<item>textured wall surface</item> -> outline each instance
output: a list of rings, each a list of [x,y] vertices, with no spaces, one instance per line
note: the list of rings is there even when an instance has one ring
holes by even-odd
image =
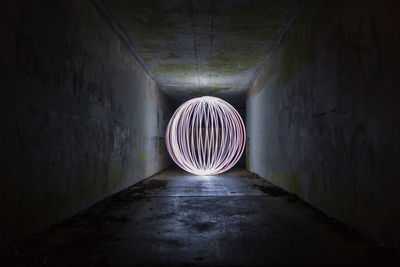
[[[247,168],[286,190],[293,192],[316,207],[367,234],[372,238],[390,246],[399,247],[400,203],[399,108],[400,26],[397,1],[311,1],[271,57],[265,70],[258,78],[248,94],[247,103],[247,128],[249,139],[247,150]]]
[[[170,163],[164,145],[164,129],[171,111],[166,99],[128,50],[89,1],[77,1],[47,0],[38,4],[31,1],[9,1],[2,10],[2,39],[0,50],[3,54],[0,58],[2,84],[0,94],[0,156],[1,168],[0,191],[0,239],[3,243],[42,229],[52,223],[61,221],[69,216],[122,189],[165,168]]]

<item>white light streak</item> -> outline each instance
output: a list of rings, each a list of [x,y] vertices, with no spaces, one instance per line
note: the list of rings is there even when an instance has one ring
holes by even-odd
[[[235,165],[244,151],[246,138],[245,126],[239,114],[230,104],[219,98],[208,96],[204,96],[186,101],[176,110],[168,124],[165,137],[167,149],[170,155],[177,165],[188,172],[198,175],[215,175],[227,171]]]

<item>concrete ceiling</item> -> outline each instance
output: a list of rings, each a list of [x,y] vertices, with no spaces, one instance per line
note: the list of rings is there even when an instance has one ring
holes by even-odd
[[[288,20],[289,14],[296,1],[292,0],[221,0],[217,1],[207,0],[102,0],[101,2],[132,44],[161,89],[167,94],[176,99],[182,100],[199,95],[215,95],[236,102],[244,99],[243,95],[248,89],[269,53],[271,49],[271,41]]]

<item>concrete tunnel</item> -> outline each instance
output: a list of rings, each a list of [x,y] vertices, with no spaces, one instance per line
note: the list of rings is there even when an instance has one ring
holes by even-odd
[[[16,0],[1,1],[1,40],[0,141],[1,168],[0,187],[0,266],[118,266],[175,265],[342,266],[400,266],[400,231],[399,75],[400,63],[400,6],[397,1],[243,0],[176,0],[172,1],[106,0]],[[175,109],[187,100],[199,96],[217,96],[235,107],[245,123],[247,135],[245,151],[234,168],[221,174],[205,177],[193,175],[182,170],[172,161],[165,146],[165,129]]]

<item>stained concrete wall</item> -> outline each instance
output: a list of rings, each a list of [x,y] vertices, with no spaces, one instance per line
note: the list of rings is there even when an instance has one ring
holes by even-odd
[[[171,111],[166,98],[90,2],[82,1],[47,0],[38,2],[32,1],[3,1],[6,7],[1,8],[1,68],[2,88],[0,92],[0,157],[1,168],[0,191],[0,239],[3,244],[40,230],[53,223],[58,222],[124,188],[165,168],[170,163],[164,145],[164,129]]]
[[[266,68],[249,91],[247,101],[247,128],[249,139],[247,150],[247,168],[279,186],[296,194],[319,209],[365,233],[370,237],[389,246],[400,248],[400,205],[399,111],[400,23],[398,4],[394,1],[315,1],[308,4],[269,60]]]

